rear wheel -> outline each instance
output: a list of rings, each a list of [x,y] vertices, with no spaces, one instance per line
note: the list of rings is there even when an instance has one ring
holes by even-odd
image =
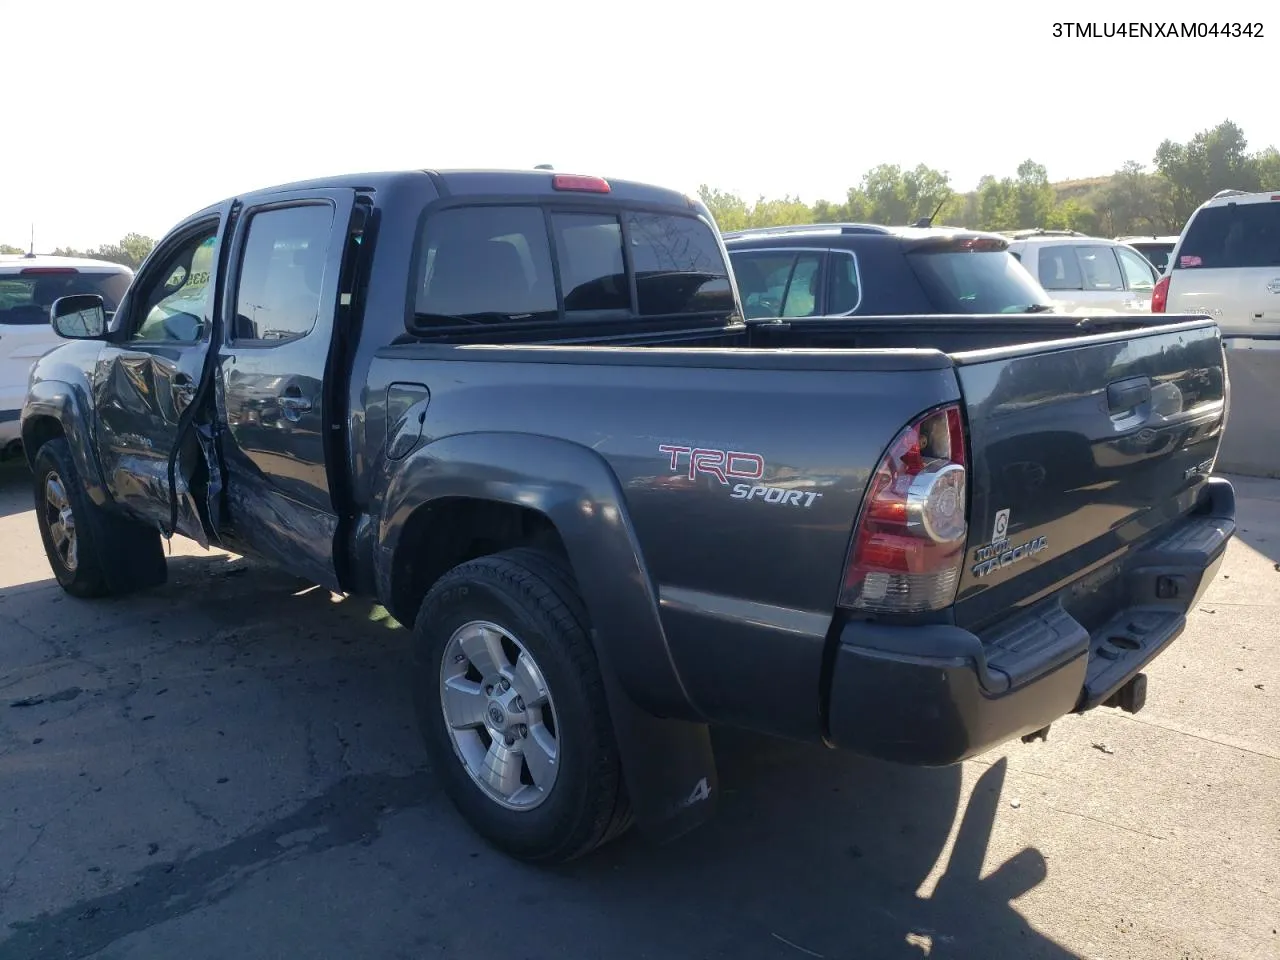
[[[429,591],[415,623],[413,681],[420,725],[430,757],[448,795],[474,829],[497,847],[521,859],[554,862],[578,857],[621,833],[630,823],[629,807],[598,664],[586,630],[584,610],[571,577],[552,557],[535,551],[519,550],[473,560],[450,571]]]
[[[46,553],[56,579],[66,592],[84,598],[121,594],[165,582],[166,572],[165,561],[158,531],[131,520],[113,515],[93,504],[84,490],[66,440],[59,438],[42,445],[34,460],[34,494],[38,523]]]

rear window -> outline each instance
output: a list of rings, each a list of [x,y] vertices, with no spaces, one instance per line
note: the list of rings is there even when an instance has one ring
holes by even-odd
[[[37,325],[49,323],[49,308],[57,298],[75,294],[95,294],[103,298],[107,313],[113,313],[131,281],[131,274],[123,272],[88,272],[73,270],[43,271],[39,268],[28,268],[28,272],[20,272],[13,274],[0,273],[0,324]]]
[[[1169,258],[1173,248],[1173,244],[1167,243],[1152,244],[1148,243],[1132,243],[1129,245],[1136,249],[1159,271],[1163,273],[1167,267]]]
[[[730,313],[735,308],[728,270],[715,235],[703,221],[690,217],[645,213],[627,213],[631,250],[637,285],[639,314],[646,316],[698,313]]]
[[[425,222],[415,306],[417,326],[433,328],[491,323],[554,321],[561,318],[560,303],[567,319],[606,319],[710,313],[731,314],[735,308],[731,284],[716,236],[704,222],[692,217],[657,213],[545,211],[539,206],[480,206],[450,208],[429,216]]]
[[[1052,304],[1042,289],[1020,263],[1006,251],[918,251],[907,254],[907,258],[937,309],[942,313],[983,314],[1033,312],[1050,308]]]
[[[1174,264],[1175,269],[1199,269],[1269,267],[1280,265],[1280,202],[1253,202],[1202,208],[1193,218],[1187,229]]]

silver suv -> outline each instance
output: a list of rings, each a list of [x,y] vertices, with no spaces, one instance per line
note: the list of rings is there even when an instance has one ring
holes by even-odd
[[[1225,189],[1198,208],[1188,221],[1171,256],[1169,266],[1153,294],[1152,311],[1157,313],[1206,314],[1216,319],[1225,337],[1280,342],[1280,192],[1248,193]]]

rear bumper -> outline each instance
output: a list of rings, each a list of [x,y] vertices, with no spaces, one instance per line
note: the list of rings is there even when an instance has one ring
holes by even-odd
[[[1067,713],[1084,711],[1105,702],[1173,642],[1185,627],[1187,614],[1216,575],[1235,529],[1234,491],[1228,481],[1213,478],[1200,511],[1126,559],[1111,586],[1123,600],[1111,617],[1090,632],[1068,612],[1075,594],[1070,589],[1016,613],[978,635],[951,625],[903,626],[851,621],[841,630],[831,670],[826,714],[828,739],[838,747],[887,760],[922,765],[945,765],[972,757],[1010,739],[1042,728]]]

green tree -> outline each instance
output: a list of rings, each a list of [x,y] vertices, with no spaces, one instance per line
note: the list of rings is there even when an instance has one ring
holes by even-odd
[[[1247,153],[1248,144],[1241,127],[1227,119],[1215,127],[1198,133],[1184,145],[1167,139],[1156,149],[1155,162],[1158,170],[1169,182],[1170,216],[1179,228],[1202,202],[1224,189],[1260,190],[1259,159]]]
[[[135,233],[129,233],[119,243],[103,245],[91,250],[79,251],[69,247],[54,249],[54,256],[80,257],[108,261],[122,264],[136,270],[155,245],[155,241],[148,237]]]
[[[1168,181],[1146,172],[1140,163],[1131,160],[1112,176],[1107,184],[1100,192],[1094,204],[1098,221],[1103,231],[1112,235],[1151,234],[1164,231],[1166,219],[1162,202],[1163,187]]]
[[[1280,191],[1280,152],[1273,146],[1255,155],[1260,190]]]
[[[722,233],[754,227],[781,226],[813,222],[813,210],[798,198],[789,196],[772,200],[761,197],[752,205],[748,205],[740,196],[703,185],[699,189],[699,196],[710,211]]]
[[[0,255],[9,255],[22,254],[26,252],[23,248],[17,247],[7,244],[0,244]]]
[[[1032,228],[1044,226],[1053,207],[1055,197],[1044,166],[1029,159],[1019,164],[1015,179],[1009,184],[1005,202],[1010,206],[1002,218],[1016,228]]]

